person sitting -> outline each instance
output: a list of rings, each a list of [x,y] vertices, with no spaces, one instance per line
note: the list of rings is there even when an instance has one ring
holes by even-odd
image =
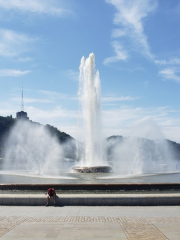
[[[49,204],[49,200],[52,196],[54,200],[54,206],[56,206],[56,193],[54,188],[49,188],[47,192],[48,197],[47,195],[47,201],[46,206],[50,205]]]

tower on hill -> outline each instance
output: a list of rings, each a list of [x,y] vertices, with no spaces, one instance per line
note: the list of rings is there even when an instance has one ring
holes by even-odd
[[[16,113],[16,118],[20,120],[21,119],[25,120],[29,120],[29,117],[27,116],[27,112],[24,111],[24,106],[23,91],[23,83],[22,86],[22,98],[21,107],[21,111]]]

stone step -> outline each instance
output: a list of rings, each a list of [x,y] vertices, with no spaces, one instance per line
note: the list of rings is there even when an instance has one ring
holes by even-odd
[[[175,193],[171,194],[58,194],[56,197],[56,205],[59,206],[165,206],[180,205],[180,193]],[[47,195],[41,194],[30,194],[0,194],[0,205],[23,206],[42,206],[46,204],[46,199]],[[49,202],[53,206],[53,200],[52,197]]]

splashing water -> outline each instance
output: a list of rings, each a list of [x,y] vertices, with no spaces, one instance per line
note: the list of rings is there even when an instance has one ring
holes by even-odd
[[[1,169],[14,170],[26,170],[33,173],[41,174],[46,172],[53,168],[54,174],[59,174],[59,163],[63,157],[63,152],[56,138],[57,137],[52,137],[48,131],[44,126],[37,124],[32,123],[28,121],[22,120],[18,120],[14,126],[11,130],[6,142],[5,147],[5,161]]]
[[[103,154],[102,138],[101,115],[101,88],[100,81],[99,72],[95,70],[95,57],[92,52],[86,60],[82,56],[80,67],[79,88],[79,92],[78,94],[81,106],[82,112],[83,125],[84,139],[84,153],[81,164],[85,166],[93,166],[108,165]]]
[[[108,158],[116,172],[118,172],[122,175],[130,175],[128,176],[147,174],[156,174],[161,173],[176,172],[178,171],[177,167],[178,161],[176,161],[175,157],[171,148],[168,142],[164,139],[154,140],[132,137],[128,137],[112,136],[107,141],[107,150]]]

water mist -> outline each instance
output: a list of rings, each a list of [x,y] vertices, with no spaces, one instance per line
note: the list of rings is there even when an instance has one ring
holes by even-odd
[[[153,174],[173,172],[177,172],[176,162],[174,155],[172,147],[171,149],[170,141],[165,140],[162,133],[160,129],[153,121],[149,119],[145,119],[135,126],[131,131],[132,136],[129,137],[113,136],[107,139],[107,151],[108,159],[111,163],[116,172],[120,173],[120,175],[127,175],[129,176],[147,174]]]
[[[3,170],[8,170],[27,171],[31,173],[40,174],[45,174],[52,170],[53,170],[53,175],[56,174],[58,175],[60,169],[59,164],[63,157],[63,152],[62,148],[56,138],[51,135],[45,126],[27,121],[28,120],[19,120],[11,130],[5,144],[5,159],[4,163],[2,167]]]

